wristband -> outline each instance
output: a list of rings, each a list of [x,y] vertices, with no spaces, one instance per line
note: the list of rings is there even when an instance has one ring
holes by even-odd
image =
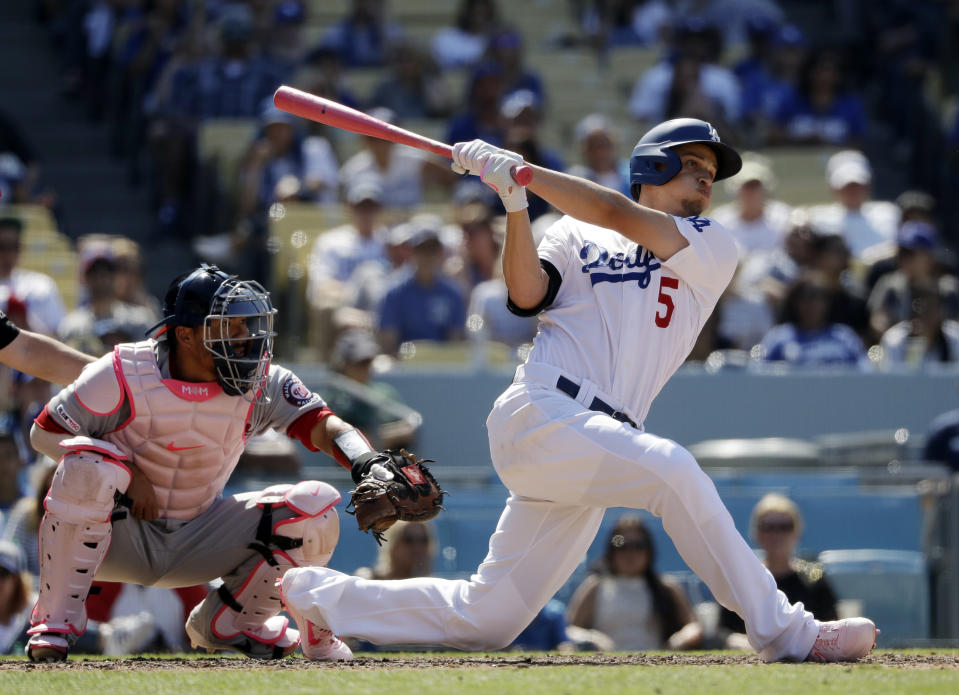
[[[369,443],[359,431],[354,428],[337,434],[332,440],[334,456],[341,465],[351,469],[354,479],[358,464],[362,465],[368,462],[370,455],[375,453]]]

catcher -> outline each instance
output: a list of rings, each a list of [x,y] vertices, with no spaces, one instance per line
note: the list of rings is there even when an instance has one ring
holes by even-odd
[[[193,585],[221,578],[223,583],[191,611],[185,628],[193,644],[212,650],[235,650],[253,658],[278,659],[295,651],[301,637],[279,613],[282,607],[276,583],[291,566],[325,566],[339,538],[338,491],[325,482],[305,481],[227,497],[221,494],[249,437],[273,428],[301,441],[311,451],[325,451],[350,470],[358,488],[352,504],[362,529],[378,533],[400,518],[426,519],[438,513],[443,495],[426,469],[406,452],[373,452],[361,433],[338,417],[290,371],[271,362],[275,310],[261,285],[232,277],[213,266],[205,265],[171,283],[154,338],[122,345],[85,368],[77,380],[54,397],[36,419],[30,441],[40,451],[60,461],[44,503],[46,511],[38,533],[41,558],[39,598],[32,614],[26,654],[33,661],[62,661],[86,625],[85,602],[93,579],[170,587]],[[351,660],[352,651],[328,630],[310,629],[301,647],[310,660]]]

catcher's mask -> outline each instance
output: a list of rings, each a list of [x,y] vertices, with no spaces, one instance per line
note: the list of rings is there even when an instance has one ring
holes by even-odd
[[[203,264],[199,269],[174,281],[166,295],[163,308],[164,318],[154,329],[160,326],[203,327],[203,346],[213,354],[217,382],[229,396],[241,396],[254,403],[266,401],[264,389],[272,353],[274,335],[273,321],[276,310],[271,303],[269,293],[257,282],[240,280],[221,271],[214,265]]]

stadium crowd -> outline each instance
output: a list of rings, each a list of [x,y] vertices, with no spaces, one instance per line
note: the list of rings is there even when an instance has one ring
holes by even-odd
[[[537,322],[509,314],[499,261],[505,228],[500,204],[484,185],[454,175],[445,160],[373,138],[350,138],[272,107],[272,95],[279,84],[290,84],[402,125],[416,122],[449,143],[480,138],[518,152],[530,162],[573,173],[627,193],[629,144],[623,133],[664,119],[687,115],[711,121],[725,140],[747,151],[741,173],[726,182],[709,215],[733,231],[740,250],[740,269],[689,357],[710,367],[760,368],[770,362],[879,371],[959,362],[959,266],[954,252],[959,222],[959,58],[959,2],[833,1],[829,28],[795,22],[801,3],[771,0],[572,0],[552,3],[565,14],[564,29],[531,46],[525,26],[507,21],[502,1],[476,0],[442,3],[447,22],[428,35],[398,21],[388,0],[343,0],[339,17],[309,0],[35,0],[62,68],[60,91],[110,128],[110,146],[129,166],[131,184],[149,189],[155,236],[138,240],[88,232],[70,240],[77,253],[78,301],[68,307],[54,277],[21,267],[20,254],[29,226],[18,211],[34,205],[60,215],[59,201],[30,145],[30,127],[0,112],[0,309],[20,327],[57,338],[87,354],[101,355],[118,342],[140,339],[158,318],[158,299],[143,285],[143,246],[156,239],[178,239],[187,254],[263,282],[268,288],[296,277],[275,262],[274,224],[294,205],[315,207],[317,224],[298,251],[312,354],[359,384],[369,380],[370,366],[380,354],[402,359],[410,342],[494,341],[517,355],[533,338]],[[23,620],[33,580],[7,592],[7,578],[36,572],[35,528],[53,464],[30,451],[24,432],[50,396],[52,384],[0,366],[0,599],[0,654],[14,643],[12,621]],[[638,73],[613,114],[587,105],[563,144],[546,136],[558,97],[528,59],[530,52],[584,51],[600,71],[617,53],[640,47],[658,58]],[[121,596],[106,590],[93,651],[153,647],[183,648],[183,636],[157,619],[193,606],[190,595]],[[781,146],[824,150],[819,204],[796,203],[783,194],[791,173],[763,152]],[[673,646],[697,645],[701,634],[686,605],[663,612],[669,620],[643,639]],[[227,121],[247,124],[232,167],[203,156],[210,125]],[[540,235],[558,215],[544,201],[530,195],[530,214]],[[579,597],[573,625],[593,629],[596,610]],[[392,429],[383,440],[407,442],[412,433]],[[625,549],[650,550],[642,538]],[[660,599],[673,591],[655,581]]]

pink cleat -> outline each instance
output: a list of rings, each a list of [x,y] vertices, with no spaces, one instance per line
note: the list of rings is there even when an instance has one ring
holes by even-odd
[[[818,636],[805,661],[824,662],[836,662],[855,661],[867,655],[875,646],[876,637],[879,631],[871,620],[860,617],[820,623]]]

